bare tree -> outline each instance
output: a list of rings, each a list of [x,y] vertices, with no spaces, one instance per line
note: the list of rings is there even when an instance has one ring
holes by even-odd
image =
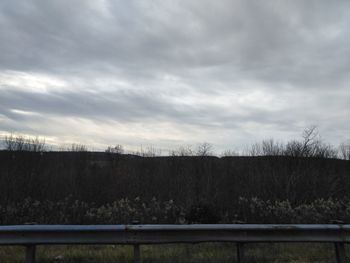
[[[305,129],[304,130],[302,136],[303,140],[301,152],[301,155],[306,157],[315,155],[314,154],[314,152],[316,148],[315,146],[318,144],[320,144],[319,133],[317,129],[317,126],[312,126]]]
[[[195,152],[195,155],[200,156],[208,156],[213,155],[213,150],[212,152],[213,147],[210,143],[204,142],[205,143],[198,144]]]
[[[284,154],[285,148],[284,144],[282,143],[276,142],[272,139],[268,139],[264,140],[260,143],[255,143],[247,150],[247,154],[250,156],[279,156]]]
[[[88,151],[88,147],[86,145],[82,144],[73,143],[68,150],[68,151],[77,152],[86,152]]]
[[[288,142],[286,146],[284,151],[284,155],[296,157],[309,157],[314,156],[315,146],[320,143],[320,141],[318,137],[319,135],[318,131],[316,126],[312,126],[308,128],[307,128],[302,132],[302,136],[303,140],[302,141],[294,140]]]
[[[223,157],[227,157],[238,156],[240,155],[239,152],[232,150],[226,150],[222,152],[220,156]]]
[[[131,154],[136,155],[143,157],[152,157],[161,156],[162,154],[162,150],[154,147],[152,146],[148,146],[145,148],[144,149],[142,145],[141,146],[140,150],[131,152]]]
[[[292,140],[287,143],[285,147],[284,155],[288,156],[297,157],[302,157],[303,151],[303,143],[299,141],[295,140]]]
[[[281,143],[276,142],[272,139],[268,139],[270,140],[263,140],[262,142],[261,151],[262,149],[262,154],[266,156],[278,156],[283,155],[284,149],[284,145]]]
[[[344,142],[340,144],[339,149],[340,147],[340,154],[342,159],[346,160],[350,160],[350,139],[348,142]]]
[[[118,144],[119,145],[115,145],[113,148],[112,146],[108,146],[108,148],[104,151],[107,153],[119,154],[123,154],[124,153],[124,149],[122,145]]]
[[[296,157],[309,157],[332,158],[337,158],[337,152],[335,148],[330,145],[323,142],[322,141],[316,126],[312,126],[307,128],[303,131],[302,136],[303,140],[301,141],[293,140],[287,143],[284,151],[284,155]]]
[[[147,148],[146,146],[146,149],[141,148],[141,156],[146,157],[150,157],[161,156],[162,152],[161,149],[156,148],[152,146],[148,146]]]
[[[251,145],[250,150],[248,145],[247,149],[247,155],[252,156],[257,156],[262,155],[261,145],[259,143],[255,143]]]
[[[42,152],[46,150],[45,143],[45,139],[41,139],[38,137],[25,137],[21,135],[15,135],[11,133],[11,134],[4,137],[4,140],[5,150],[14,151],[25,151]]]
[[[176,150],[171,151],[170,154],[172,156],[192,156],[194,155],[194,151],[191,146],[192,145],[184,145],[186,146],[181,146]]]

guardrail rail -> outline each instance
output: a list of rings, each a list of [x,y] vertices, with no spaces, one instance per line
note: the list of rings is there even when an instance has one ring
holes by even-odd
[[[35,263],[35,253],[37,245],[80,244],[126,244],[134,246],[134,263],[141,263],[140,245],[155,244],[186,243],[213,242],[233,242],[237,244],[237,262],[241,263],[244,262],[244,243],[306,242],[335,243],[335,256],[338,263],[346,263],[345,244],[350,242],[350,225],[337,225],[333,224],[287,225],[253,224],[194,224],[192,225],[22,225],[0,226],[0,246],[5,245],[22,245],[26,247],[25,263]]]

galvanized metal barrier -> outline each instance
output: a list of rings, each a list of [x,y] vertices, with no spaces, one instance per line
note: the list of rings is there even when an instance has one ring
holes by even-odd
[[[244,243],[251,243],[282,242],[326,242],[335,244],[335,256],[338,263],[346,263],[346,259],[344,243],[350,242],[350,225],[289,225],[233,224],[202,224],[198,225],[26,225],[0,226],[0,245],[21,245],[26,246],[26,263],[35,263],[35,251],[36,245],[75,244],[129,244],[134,246],[134,263],[141,263],[141,258],[140,245],[153,244],[186,243],[213,242],[233,242],[237,243],[237,262],[244,262]]]

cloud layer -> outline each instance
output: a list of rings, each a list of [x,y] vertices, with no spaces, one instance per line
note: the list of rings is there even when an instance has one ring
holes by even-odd
[[[80,0],[60,1],[16,1],[4,0],[0,4],[0,132],[18,132],[49,137],[62,142],[78,141],[101,147],[110,144],[123,144],[128,146],[153,145],[166,149],[206,141],[212,143],[217,149],[238,148],[260,139],[272,137],[278,140],[287,140],[298,136],[305,127],[316,124],[325,139],[335,144],[349,138],[350,94],[349,83],[350,59],[350,3],[346,1],[285,1],[281,2],[245,1],[225,1],[216,2],[205,0],[175,1],[166,0],[146,1],[114,1],[102,0],[89,2]]]

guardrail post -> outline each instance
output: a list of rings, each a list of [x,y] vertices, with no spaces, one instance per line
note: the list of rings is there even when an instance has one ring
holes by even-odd
[[[335,243],[335,248],[337,263],[346,263],[346,256],[344,243],[340,243],[339,242]]]
[[[243,263],[244,261],[244,243],[243,243],[240,242],[236,244],[237,250],[237,262],[239,263]]]
[[[25,263],[35,263],[35,255],[36,249],[35,245],[27,245],[26,248],[26,250]]]
[[[141,263],[141,259],[140,246],[139,244],[135,244],[134,247],[134,263]]]

